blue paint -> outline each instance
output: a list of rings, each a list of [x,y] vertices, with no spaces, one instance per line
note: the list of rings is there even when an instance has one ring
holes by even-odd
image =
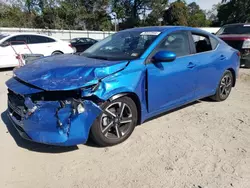
[[[32,85],[29,85],[22,83],[15,78],[13,78],[9,79],[6,83],[6,84],[9,89],[10,87],[13,92],[18,93],[23,95],[37,93],[42,91],[43,90],[30,86]]]
[[[147,119],[166,111],[180,106],[204,97],[215,94],[219,82],[225,70],[232,69],[238,76],[239,64],[239,58],[236,51],[215,36],[201,30],[185,27],[148,27],[125,30],[120,32],[132,31],[134,30],[143,32],[148,31],[156,31],[161,33],[145,51],[141,56],[134,60],[112,61],[92,59],[81,56],[67,55],[48,57],[40,59],[15,71],[15,76],[23,82],[13,78],[6,82],[7,87],[12,91],[25,97],[30,97],[35,93],[50,91],[62,91],[62,96],[64,91],[77,90],[81,91],[81,96],[84,97],[94,96],[102,101],[105,101],[116,95],[123,93],[132,93],[137,97],[140,105],[141,112],[141,117],[140,122],[143,123]],[[95,101],[86,98],[82,99],[85,111],[79,114],[74,111],[72,105],[67,104],[62,108],[59,101],[39,101],[35,104],[38,108],[32,115],[22,120],[21,126],[25,132],[33,141],[43,143],[57,145],[74,145],[86,142],[91,127],[96,118],[100,115],[102,111]],[[157,56],[158,61],[154,63],[147,63],[147,58],[159,43],[170,33],[179,30],[195,31],[206,34],[217,39],[219,42],[217,49],[208,53],[193,54],[183,57],[179,57],[175,58],[175,54],[171,52],[160,52]],[[173,62],[162,62],[158,60],[167,58]],[[34,105],[28,100],[26,106],[31,108]],[[226,57],[222,62],[220,58],[222,53]],[[93,86],[97,86],[94,90]]]
[[[58,56],[53,56],[40,59],[31,64],[29,64],[14,71],[15,75],[21,80],[44,90],[51,91],[70,90],[77,89],[84,86],[94,80],[95,82],[99,79],[114,73],[120,70],[125,67],[128,62],[126,61],[109,61],[99,60],[87,58],[83,56],[73,55],[62,55]]]
[[[154,63],[159,62],[170,62],[175,60],[176,58],[176,54],[172,52],[168,51],[160,51],[154,55],[153,59]]]

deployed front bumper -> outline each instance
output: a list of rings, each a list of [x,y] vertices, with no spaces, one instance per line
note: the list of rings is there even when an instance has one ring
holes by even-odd
[[[26,107],[21,105],[22,101],[21,99],[15,102],[13,98],[9,97],[8,104],[8,115],[13,124],[23,138],[36,142],[41,143],[52,145],[69,146],[84,143],[87,141],[90,129],[97,116],[101,113],[101,109],[93,102],[85,99],[82,103],[84,110],[82,113],[77,113],[70,103],[61,108],[59,101],[44,101],[38,102],[36,110],[31,114],[28,113]],[[19,96],[18,94],[15,95]]]

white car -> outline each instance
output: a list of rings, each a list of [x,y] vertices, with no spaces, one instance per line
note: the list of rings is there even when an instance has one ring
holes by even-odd
[[[70,44],[70,43],[51,37],[44,35],[36,34],[22,33],[18,33],[16,34],[0,34],[0,68],[13,67],[18,66],[19,62],[17,58],[17,55],[24,54],[41,54],[45,56],[74,53],[74,51]]]

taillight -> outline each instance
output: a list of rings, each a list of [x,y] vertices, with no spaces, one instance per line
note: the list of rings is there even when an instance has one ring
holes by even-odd
[[[240,58],[241,54],[238,50],[237,54]]]
[[[72,44],[68,44],[70,45],[68,46],[72,48],[73,47]]]
[[[250,39],[245,39],[247,40],[244,40],[242,47],[242,49],[250,49]]]

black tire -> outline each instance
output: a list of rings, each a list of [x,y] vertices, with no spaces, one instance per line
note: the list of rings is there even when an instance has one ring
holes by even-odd
[[[246,63],[244,68],[250,69],[250,62],[248,62]]]
[[[56,51],[51,54],[53,55],[62,55],[64,53],[60,51]]]
[[[138,114],[136,105],[131,98],[125,96],[117,99],[111,102],[109,101],[105,102],[102,106],[103,112],[97,118],[92,126],[91,131],[91,137],[94,142],[98,145],[102,147],[111,146],[116,145],[125,141],[132,133],[134,129],[137,124]]]
[[[231,92],[231,91],[233,84],[233,75],[231,71],[227,70],[222,77],[217,88],[216,93],[215,95],[211,97],[212,100],[220,102],[221,101],[223,101],[227,99]]]

